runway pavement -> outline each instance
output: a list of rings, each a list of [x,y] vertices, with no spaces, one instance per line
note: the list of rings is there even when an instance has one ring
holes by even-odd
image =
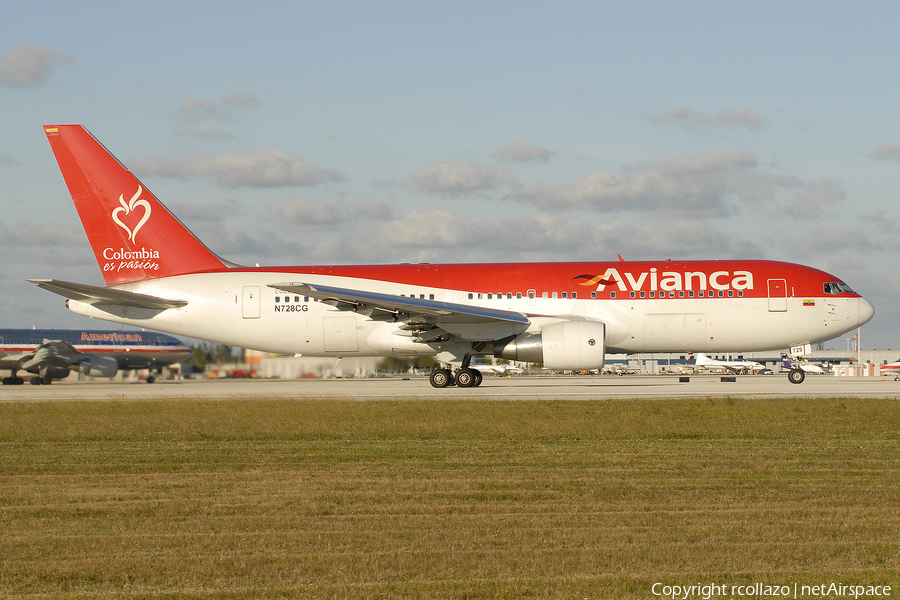
[[[763,396],[806,397],[900,397],[900,383],[891,377],[860,377],[808,376],[803,384],[791,384],[785,375],[761,376],[736,376],[734,381],[723,381],[720,375],[691,375],[688,381],[682,383],[677,375],[662,376],[486,377],[480,388],[433,388],[425,378],[324,379],[280,380],[206,380],[160,381],[156,383],[100,381],[90,382],[58,382],[48,386],[0,386],[0,402],[139,400],[168,399],[302,398],[307,399],[351,398],[362,400],[484,398],[497,399],[561,399],[648,398],[726,396],[745,397]]]

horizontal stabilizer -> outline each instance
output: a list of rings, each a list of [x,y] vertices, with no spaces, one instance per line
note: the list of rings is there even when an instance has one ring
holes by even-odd
[[[90,304],[98,303],[115,305],[130,308],[139,308],[155,310],[163,310],[182,307],[187,305],[187,301],[161,298],[144,294],[122,290],[50,279],[29,279],[29,281],[44,289],[58,294],[70,299]]]

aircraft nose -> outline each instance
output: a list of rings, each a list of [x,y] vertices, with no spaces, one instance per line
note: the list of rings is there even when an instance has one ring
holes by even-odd
[[[858,305],[858,323],[860,326],[868,322],[873,318],[875,311],[873,305],[864,298],[859,298]]]

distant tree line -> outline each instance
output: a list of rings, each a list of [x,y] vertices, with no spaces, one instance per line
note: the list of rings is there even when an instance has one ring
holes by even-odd
[[[243,362],[243,349],[240,349],[240,354],[236,356],[231,346],[206,342],[199,342],[197,345],[191,344],[193,353],[191,358],[187,362],[193,366],[196,370],[205,371],[209,365],[217,365],[225,363],[239,362]]]

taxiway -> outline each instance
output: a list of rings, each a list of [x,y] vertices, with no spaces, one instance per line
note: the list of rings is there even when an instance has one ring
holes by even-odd
[[[481,387],[434,389],[425,378],[319,379],[287,380],[239,380],[235,379],[168,381],[153,383],[96,381],[80,383],[55,383],[50,386],[3,386],[0,390],[0,402],[184,399],[284,398],[353,398],[361,400],[417,399],[430,398],[437,400],[458,398],[533,399],[645,398],[726,396],[743,397],[765,396],[806,397],[900,397],[900,384],[891,377],[854,377],[808,376],[801,385],[790,384],[785,376],[735,376],[733,381],[724,380],[721,376],[693,375],[685,382],[674,376],[522,377],[486,378]]]

